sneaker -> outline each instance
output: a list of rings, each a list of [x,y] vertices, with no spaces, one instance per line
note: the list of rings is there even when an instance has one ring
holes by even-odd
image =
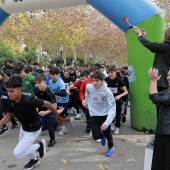
[[[107,156],[109,157],[113,156],[114,151],[114,147],[110,148],[108,148],[108,151],[106,153]]]
[[[80,119],[81,115],[80,113],[76,115],[75,118],[76,119]]]
[[[73,114],[77,115],[77,111],[74,107],[73,112]]]
[[[70,119],[70,123],[72,127],[75,127],[75,124],[74,117],[71,117]]]
[[[96,142],[101,143],[101,139],[97,139]]]
[[[11,130],[13,130],[17,128],[17,124],[14,124],[11,126]]]
[[[101,143],[101,139],[97,139],[96,141],[97,143]],[[106,143],[108,143],[107,139],[106,138]]]
[[[70,113],[70,109],[68,107],[68,111],[67,112],[69,116]]]
[[[89,136],[92,137],[92,131],[90,131]]]
[[[119,129],[120,128],[116,127],[114,133],[115,134],[119,134]]]
[[[4,135],[8,130],[8,127],[4,127],[0,132],[0,136]]]
[[[114,131],[115,129],[115,125],[113,124],[111,124],[111,131]]]
[[[74,113],[74,108],[73,106],[70,110],[70,115],[73,115]]]
[[[72,106],[70,110],[74,110],[74,106],[73,108]]]
[[[103,147],[106,143],[106,138],[103,136],[101,139],[101,144]]]
[[[40,158],[42,158],[46,153],[46,145],[47,147],[46,141],[47,140],[43,139],[39,142],[40,146],[38,150],[37,150],[39,153]]]
[[[30,170],[39,165],[40,163],[37,157],[37,160],[31,159],[24,167],[25,170]]]
[[[62,127],[58,135],[61,136],[63,136],[66,132],[67,134],[67,129],[65,128],[63,129]]]
[[[53,147],[56,143],[55,139],[53,140],[50,139],[50,142],[48,143],[48,147]]]

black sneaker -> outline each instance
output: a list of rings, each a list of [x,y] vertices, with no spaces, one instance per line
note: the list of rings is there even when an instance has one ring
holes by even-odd
[[[37,157],[37,160],[31,159],[24,167],[25,170],[30,170],[39,165],[40,163]]]
[[[14,124],[11,126],[11,130],[13,130],[17,128],[17,124]]]
[[[55,138],[54,140],[50,140],[50,143],[49,141],[48,147],[53,147],[56,143]]]
[[[8,130],[8,127],[4,127],[0,132],[0,136],[4,135]]]
[[[46,141],[47,140],[43,139],[38,143],[40,144],[40,148],[37,150],[39,153],[40,158],[42,158],[46,153]]]

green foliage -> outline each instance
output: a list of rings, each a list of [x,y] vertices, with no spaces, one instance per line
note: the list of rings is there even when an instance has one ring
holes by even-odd
[[[21,58],[22,58],[26,60],[28,64],[32,64],[33,62],[37,61],[38,54],[35,48],[33,47],[26,47],[23,52],[22,51]]]
[[[19,62],[23,60],[25,60],[25,56],[21,54],[19,54],[14,57],[14,61],[15,63]]]
[[[77,58],[76,65],[80,66],[84,66],[84,60],[79,58]]]
[[[6,60],[8,59],[12,59],[13,61],[13,55],[10,49],[10,47],[9,49],[5,43],[0,43],[0,65],[2,65],[6,64]]]

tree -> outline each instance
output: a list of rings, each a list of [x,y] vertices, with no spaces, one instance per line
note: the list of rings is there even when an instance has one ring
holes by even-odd
[[[10,47],[9,49],[5,43],[0,43],[0,65],[2,65],[6,64],[6,60],[9,59],[13,60],[13,55],[10,49]]]
[[[28,64],[32,64],[33,62],[37,61],[37,59],[38,53],[37,53],[35,48],[34,47],[30,47],[26,46],[22,54],[23,58],[25,58],[25,60],[26,60]]]
[[[64,52],[67,57],[67,61],[69,58],[73,59],[76,53],[77,59],[86,60],[90,60],[90,56],[93,55],[93,62],[103,62],[105,58],[105,62],[110,64],[117,63],[127,64],[126,38],[124,33],[116,26],[105,17],[97,11],[92,7],[88,5],[84,6],[72,7],[66,8],[62,8],[46,10],[42,10],[31,12],[16,14],[11,15],[5,24],[1,28],[0,37],[0,41],[5,40],[15,56],[19,56],[22,52],[21,48],[20,48],[22,44],[26,44],[29,47],[34,47],[40,51],[45,49],[49,51],[48,53],[51,59],[53,60],[60,56],[60,47],[64,47]],[[167,21],[169,21],[169,11],[168,4],[169,0],[155,0],[155,3],[166,11],[167,15]]]

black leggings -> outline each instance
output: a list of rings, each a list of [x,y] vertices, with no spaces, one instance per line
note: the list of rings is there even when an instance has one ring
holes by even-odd
[[[122,105],[117,105],[116,108],[116,121],[115,126],[119,128],[121,124],[120,121],[121,121],[120,117],[122,109]]]
[[[84,109],[85,115],[87,123],[86,129],[87,128],[91,129],[90,128],[90,117],[89,110],[85,108]]]
[[[100,139],[104,136],[105,136],[108,142],[108,147],[110,148],[114,146],[113,139],[111,131],[111,125],[109,125],[107,129],[103,131],[101,131],[101,126],[105,121],[107,117],[108,116],[91,116],[90,118],[90,122],[92,133],[93,139],[95,140]]]

